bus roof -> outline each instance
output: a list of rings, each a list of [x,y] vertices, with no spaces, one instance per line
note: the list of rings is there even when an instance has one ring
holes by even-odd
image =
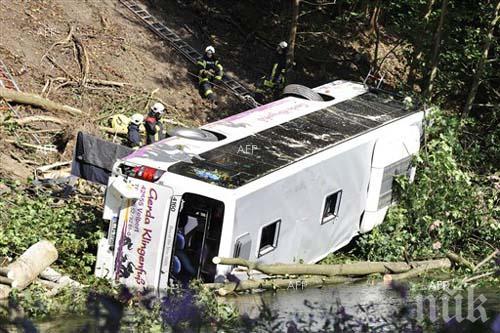
[[[232,189],[237,188],[295,162],[400,118],[415,113],[402,103],[396,100],[389,95],[382,93],[368,92],[303,115],[251,134],[235,141],[220,145],[201,153],[196,157],[174,163],[168,168],[168,172],[174,173],[223,187]]]

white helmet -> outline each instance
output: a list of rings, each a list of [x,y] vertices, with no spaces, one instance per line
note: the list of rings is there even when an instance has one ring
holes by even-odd
[[[165,108],[163,104],[156,102],[151,108],[152,113],[156,114],[160,114],[160,115],[164,113]]]
[[[288,47],[288,45],[286,41],[281,41],[278,45],[279,48],[284,49]]]
[[[215,48],[212,46],[210,45],[205,48],[205,53],[212,52],[210,53],[215,54]]]
[[[141,114],[135,113],[137,114],[133,114],[130,119],[133,124],[140,125],[142,122],[143,124],[144,116]]]

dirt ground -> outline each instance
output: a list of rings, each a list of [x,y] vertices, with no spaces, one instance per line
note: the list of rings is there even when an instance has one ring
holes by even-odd
[[[85,131],[113,140],[118,139],[101,132],[98,126],[107,126],[111,115],[119,113],[130,115],[137,112],[145,114],[153,102],[160,101],[167,105],[167,118],[192,127],[248,109],[237,98],[219,89],[220,103],[216,109],[200,97],[195,80],[188,72],[194,72],[193,66],[141,24],[118,0],[24,0],[20,1],[0,1],[0,57],[10,69],[22,91],[38,94],[55,101],[81,109],[85,113],[80,116],[49,112],[26,106],[17,105],[16,114],[0,112],[0,177],[23,179],[33,175],[33,169],[38,166],[71,159],[75,136],[78,131]],[[257,20],[263,9],[249,10],[247,3],[222,0],[217,3],[218,7],[205,8],[202,2],[143,0],[142,4],[197,49],[202,49],[208,44],[214,44],[227,73],[250,86],[267,70],[274,43],[285,37],[287,29],[285,24],[266,35],[259,34],[253,20]],[[367,46],[346,40],[338,48],[324,50],[318,41],[319,50],[309,50],[305,45],[312,45],[309,35],[301,35],[297,41],[308,64],[300,64],[288,81],[312,86],[339,78],[360,80],[366,70],[367,54],[356,53]],[[48,115],[58,117],[68,124],[63,125],[46,122],[38,122],[23,126],[13,124],[13,119],[31,115]],[[123,87],[91,84],[92,80],[105,80],[126,83]],[[340,55],[332,62],[311,61],[333,53]],[[53,145],[57,152],[36,147]],[[390,46],[381,45],[381,55]],[[387,64],[396,69],[389,56]],[[353,55],[346,61],[339,56]]]
[[[0,27],[0,57],[9,68],[22,91],[39,94],[54,101],[73,106],[84,111],[84,115],[75,117],[65,114],[54,114],[31,107],[20,106],[16,108],[19,117],[42,114],[55,116],[69,123],[66,127],[48,123],[32,123],[29,127],[3,126],[0,130],[1,167],[0,175],[16,178],[25,178],[31,174],[31,167],[71,158],[72,142],[78,130],[82,130],[100,135],[97,125],[106,125],[106,116],[116,113],[146,112],[148,105],[159,99],[167,105],[167,118],[176,120],[190,126],[197,126],[212,118],[217,118],[228,113],[241,111],[242,106],[233,96],[223,96],[216,111],[211,109],[211,105],[200,97],[195,82],[187,71],[194,71],[190,64],[138,22],[133,15],[117,1],[109,0],[77,1],[73,0],[0,1],[0,20],[4,23]],[[65,40],[71,28],[84,47],[89,59],[87,78],[121,82],[128,84],[122,88],[98,85],[80,86],[76,83],[83,77],[78,50],[73,41],[56,45],[53,44]],[[59,147],[60,154],[21,146],[13,141],[38,145],[53,144]],[[190,30],[185,28],[176,31],[185,37]],[[11,116],[2,112],[1,121],[8,121]],[[68,84],[67,79],[74,79],[72,84]]]

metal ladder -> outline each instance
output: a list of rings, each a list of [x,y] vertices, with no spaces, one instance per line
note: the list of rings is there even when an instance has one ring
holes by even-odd
[[[0,59],[0,87],[8,89],[12,89],[17,91],[21,91],[20,90],[18,86],[5,63]],[[0,111],[3,110],[9,110],[13,112],[16,116],[18,116],[17,111],[11,105],[11,104],[6,101],[0,101]]]
[[[166,41],[177,51],[189,61],[194,64],[196,64],[197,60],[202,57],[202,54],[187,43],[177,34],[171,29],[167,27],[146,10],[137,2],[134,0],[119,0],[122,4],[135,14],[148,28],[161,38]],[[260,105],[254,98],[250,90],[237,81],[224,75],[221,82],[234,94],[241,99],[247,104],[252,107],[256,107]]]
[[[373,73],[373,68],[371,67],[367,75],[363,81],[364,86],[368,86],[368,83],[367,83],[369,79],[373,79],[376,85],[376,88],[379,89],[383,82],[385,75],[385,73],[380,76],[378,73],[379,72],[374,72]]]

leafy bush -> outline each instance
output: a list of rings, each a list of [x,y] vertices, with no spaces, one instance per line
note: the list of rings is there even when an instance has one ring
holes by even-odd
[[[96,216],[100,213],[82,203],[75,197],[64,200],[57,199],[44,192],[39,192],[32,195],[28,191],[11,184],[11,193],[3,195],[0,201],[0,256],[7,256],[15,258],[22,254],[28,247],[41,240],[45,239],[53,242],[59,253],[59,258],[56,263],[65,271],[80,279],[86,278],[92,270],[95,259],[97,241],[102,235],[100,231],[99,220]]]
[[[488,255],[500,243],[499,202],[498,183],[492,187],[490,175],[482,175],[473,170],[478,167],[477,160],[482,159],[482,171],[492,171],[487,165],[495,161],[487,161],[483,151],[476,145],[474,149],[464,148],[464,144],[471,147],[471,138],[463,133],[476,130],[479,125],[472,121],[464,123],[457,118],[436,110],[431,117],[433,125],[427,128],[428,141],[415,160],[417,167],[417,175],[414,183],[410,184],[404,179],[399,179],[400,191],[399,203],[390,209],[384,223],[370,233],[362,236],[359,240],[359,250],[364,257],[371,260],[400,260],[408,257],[413,259],[437,256],[439,251],[451,250],[457,252],[462,252],[465,256],[478,259]],[[484,136],[498,137],[498,129]],[[473,138],[472,142],[479,141]]]

